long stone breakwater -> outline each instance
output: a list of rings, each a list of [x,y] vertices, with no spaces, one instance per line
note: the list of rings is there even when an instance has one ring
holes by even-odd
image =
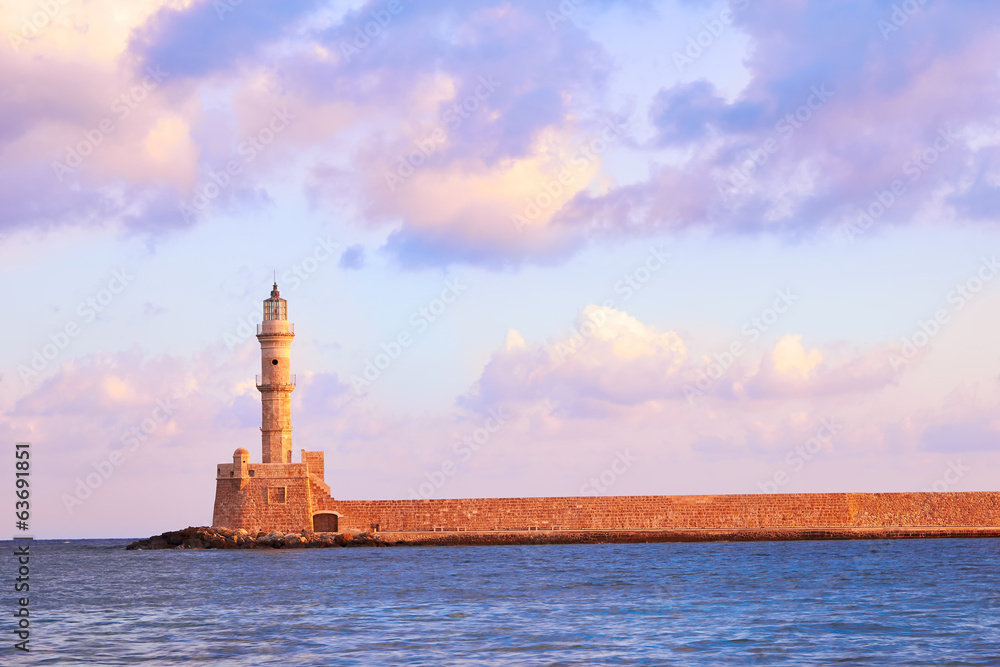
[[[298,532],[260,532],[253,534],[245,530],[204,527],[191,527],[135,541],[125,548],[132,550],[182,549],[267,549],[412,546],[477,546],[500,545],[694,542],[890,539],[949,538],[1000,538],[1000,527],[883,527],[873,528],[761,528],[616,531],[574,531],[382,532],[318,533],[306,530]]]

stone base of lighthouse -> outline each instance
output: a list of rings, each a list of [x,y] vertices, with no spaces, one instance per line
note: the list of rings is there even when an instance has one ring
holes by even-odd
[[[331,500],[331,490],[324,480],[324,453],[302,451],[302,463],[249,463],[249,453],[244,449],[237,449],[232,464],[217,465],[217,486],[212,526],[236,529],[245,529],[251,533],[261,531],[299,531],[306,529],[318,532],[338,532],[339,512],[319,508]]]

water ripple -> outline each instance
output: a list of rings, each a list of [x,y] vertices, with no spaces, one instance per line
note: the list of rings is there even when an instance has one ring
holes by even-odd
[[[32,653],[33,664],[386,665],[827,665],[831,664],[1000,665],[1000,540],[977,539],[862,542],[580,545],[248,551],[123,551],[127,541],[37,541],[32,548]]]

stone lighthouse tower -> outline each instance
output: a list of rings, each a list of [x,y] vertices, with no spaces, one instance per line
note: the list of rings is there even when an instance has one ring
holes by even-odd
[[[251,463],[248,449],[240,447],[234,451],[232,463],[218,464],[216,495],[212,526],[253,531],[263,530],[337,532],[341,513],[325,481],[324,452],[301,450],[301,463],[292,463],[290,399],[296,383],[290,371],[290,349],[295,329],[287,320],[287,301],[281,298],[275,283],[268,299],[263,301],[263,320],[256,333],[261,346],[261,372],[255,380],[262,400],[262,463]]]
[[[256,386],[261,393],[262,411],[262,463],[292,463],[292,432],[290,414],[291,393],[295,387],[295,376],[290,373],[290,348],[294,335],[294,326],[287,321],[287,301],[281,298],[275,282],[269,298],[263,301],[263,321],[258,327],[257,337],[261,347],[261,374],[257,377]]]

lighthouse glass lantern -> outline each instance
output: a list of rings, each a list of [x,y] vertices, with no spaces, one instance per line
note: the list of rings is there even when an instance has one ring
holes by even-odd
[[[271,292],[270,297],[264,301],[264,320],[287,320],[287,301],[279,296],[279,292],[275,283]]]

